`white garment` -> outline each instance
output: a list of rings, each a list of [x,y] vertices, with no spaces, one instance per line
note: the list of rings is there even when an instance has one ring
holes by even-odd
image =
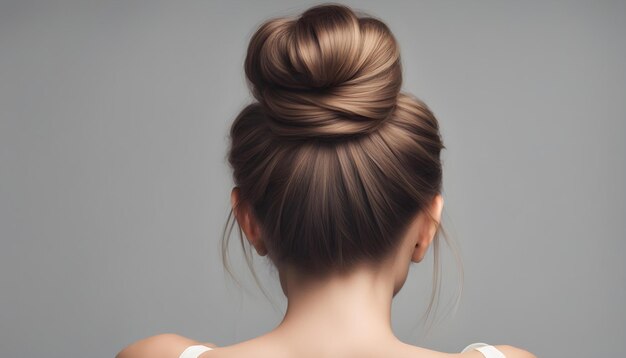
[[[478,343],[473,343],[464,348],[461,353],[469,351],[473,349],[480,351],[486,358],[507,358],[503,353],[493,346],[485,343],[477,342]]]
[[[478,343],[473,343],[464,348],[461,353],[469,351],[473,349],[480,351],[484,356],[486,358],[506,358],[503,353],[493,346],[485,343],[477,342]],[[203,345],[193,345],[186,348],[181,354],[178,358],[198,358],[199,355],[205,352],[214,349]]]
[[[188,347],[180,354],[179,358],[196,358],[201,354],[205,352],[214,349],[203,345],[193,345]]]

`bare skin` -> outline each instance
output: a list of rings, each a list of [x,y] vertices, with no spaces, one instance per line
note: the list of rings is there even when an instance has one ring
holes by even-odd
[[[436,358],[451,357],[484,358],[480,352],[452,353],[439,352],[407,344],[399,340],[393,332],[391,322],[391,307],[393,298],[400,290],[406,281],[410,264],[422,261],[436,233],[443,206],[443,198],[438,194],[429,206],[434,222],[423,212],[416,215],[397,250],[379,266],[361,266],[344,276],[336,275],[322,279],[304,279],[292,270],[279,269],[279,276],[282,289],[288,300],[287,310],[283,319],[273,330],[250,340],[224,347],[218,347],[210,343],[202,343],[174,334],[162,334],[139,341],[122,350],[115,358],[176,358],[188,345],[203,344],[216,349],[201,354],[200,358],[222,357],[291,358],[327,357],[358,358],[378,357],[413,358]],[[250,243],[259,255],[266,256],[267,250],[259,235],[259,225],[246,206],[241,205],[235,213],[236,218]],[[532,353],[507,345],[495,345],[509,358],[536,358]],[[230,200],[234,208],[239,199],[238,188],[233,188]]]

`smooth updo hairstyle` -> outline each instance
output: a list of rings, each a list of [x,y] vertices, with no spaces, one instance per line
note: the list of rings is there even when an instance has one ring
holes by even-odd
[[[233,170],[234,180],[240,191],[240,205],[249,205],[260,226],[269,257],[277,268],[287,268],[311,275],[319,275],[348,270],[358,263],[378,263],[397,248],[411,221],[442,190],[442,165],[439,152],[444,148],[437,119],[423,102],[410,94],[401,92],[402,74],[399,46],[390,30],[382,21],[366,15],[359,16],[347,6],[332,3],[313,6],[297,17],[272,19],[262,23],[250,40],[245,61],[245,73],[255,101],[240,112],[231,127],[228,160]],[[227,242],[235,222],[226,230],[233,216],[231,210],[224,232],[222,251],[227,270]],[[435,237],[435,277],[430,309],[438,287],[438,241]],[[239,226],[240,240],[244,246],[242,230]],[[437,235],[444,230],[439,224]]]

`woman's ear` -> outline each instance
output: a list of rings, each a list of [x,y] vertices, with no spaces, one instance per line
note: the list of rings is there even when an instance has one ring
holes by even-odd
[[[431,219],[428,214],[422,211],[419,215],[420,215],[416,240],[414,250],[411,259],[412,262],[420,262],[424,257],[430,244],[434,238],[441,221],[441,217],[443,206],[443,198],[441,194],[434,195],[435,196],[426,210],[429,210],[433,218]]]
[[[254,216],[250,207],[248,204],[240,200],[240,191],[239,187],[234,187],[231,192],[231,203],[235,217],[250,244],[252,245],[260,256],[264,256],[268,253],[266,247],[261,237],[261,230],[258,222]]]

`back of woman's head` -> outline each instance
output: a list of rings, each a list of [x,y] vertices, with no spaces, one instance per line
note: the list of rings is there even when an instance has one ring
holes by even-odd
[[[427,207],[431,199],[441,191],[442,181],[441,151],[444,147],[440,136],[438,122],[426,105],[412,95],[401,92],[402,72],[399,47],[388,27],[381,21],[368,16],[359,16],[347,7],[335,4],[313,6],[298,17],[272,19],[263,23],[252,36],[245,61],[245,71],[255,102],[244,108],[232,124],[230,133],[231,145],[228,156],[240,194],[240,204],[248,205],[258,222],[269,257],[277,267],[288,266],[299,271],[318,274],[348,270],[356,264],[365,262],[378,263],[397,248],[412,218]]]

